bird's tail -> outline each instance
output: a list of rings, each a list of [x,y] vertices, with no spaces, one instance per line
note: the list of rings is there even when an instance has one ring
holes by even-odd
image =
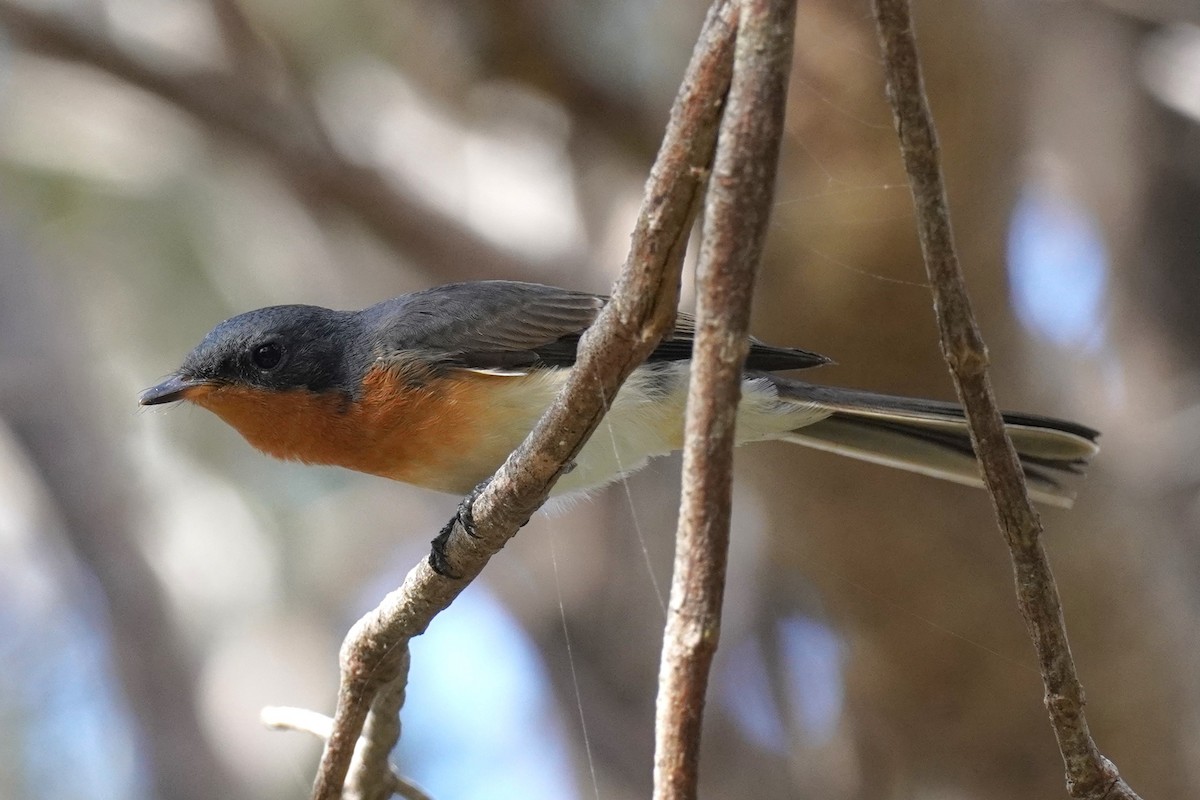
[[[982,486],[981,472],[971,445],[962,408],[954,404],[815,385],[772,376],[782,399],[817,405],[833,412],[826,419],[784,434],[783,440],[972,486]],[[1023,413],[1004,413],[1004,419],[1025,474],[1032,500],[1062,507],[1070,507],[1075,496],[1057,480],[1065,474],[1081,474],[1089,458],[1098,452],[1097,431],[1073,422]]]

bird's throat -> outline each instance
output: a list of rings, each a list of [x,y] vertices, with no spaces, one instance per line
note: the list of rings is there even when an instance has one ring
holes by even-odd
[[[391,370],[379,368],[367,372],[358,400],[339,392],[318,393],[302,389],[275,391],[236,386],[219,386],[191,395],[187,399],[211,411],[236,430],[254,447],[276,458],[313,464],[334,465],[442,491],[464,494],[491,474],[521,439],[531,422],[498,413],[488,382],[506,379],[464,372],[423,384],[408,382]]]

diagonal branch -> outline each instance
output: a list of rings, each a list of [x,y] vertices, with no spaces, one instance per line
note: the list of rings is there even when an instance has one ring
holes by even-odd
[[[707,199],[697,280],[697,327],[687,405],[681,505],[672,587],[660,669],[656,715],[655,800],[686,800],[697,797],[701,724],[709,673],[718,643],[728,554],[735,424],[747,351],[752,293],[772,208],[795,26],[795,0],[742,0],[729,101],[722,121]]]
[[[973,314],[954,245],[940,163],[936,134],[924,91],[908,0],[874,0],[879,36],[884,53],[889,97],[918,217],[920,239],[933,294],[942,350],[967,416],[973,446],[978,455],[1000,527],[1009,548],[1014,567],[1019,608],[1035,647],[1046,692],[1045,702],[1066,768],[1068,789],[1072,797],[1101,800],[1138,797],[1099,750],[1091,736],[1084,712],[1084,697],[1069,647],[1058,591],[1041,540],[1042,524],[1030,501],[1020,465],[992,393],[987,367],[987,352]]]
[[[476,493],[471,508],[474,535],[467,535],[455,521],[443,553],[452,578],[437,573],[424,561],[409,572],[402,585],[353,627],[341,648],[342,680],[333,724],[312,794],[318,800],[340,797],[354,751],[375,696],[400,677],[407,655],[407,641],[424,631],[435,614],[446,608],[547,498],[551,487],[600,421],[625,377],[647,356],[674,323],[682,259],[711,164],[721,106],[730,81],[736,8],[729,0],[716,0],[706,22],[672,112],[660,154],[650,174],[629,255],[611,300],[581,342],[579,358],[566,387],[525,442],[513,453],[488,484]]]

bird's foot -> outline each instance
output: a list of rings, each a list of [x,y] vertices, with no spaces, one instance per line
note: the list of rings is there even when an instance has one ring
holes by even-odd
[[[476,486],[460,503],[454,515],[446,524],[432,541],[428,563],[436,574],[456,580],[463,576],[452,569],[446,550],[455,527],[460,527],[466,535],[472,538],[478,538],[473,515],[473,505],[488,483],[486,481]]]

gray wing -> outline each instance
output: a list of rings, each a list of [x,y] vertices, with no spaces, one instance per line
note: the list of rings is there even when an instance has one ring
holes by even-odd
[[[609,299],[603,296],[531,283],[508,281],[486,281],[446,285],[400,297],[365,310],[363,314],[387,329],[383,338],[397,351],[418,351],[446,366],[478,370],[517,371],[539,367],[568,367],[575,363],[580,336],[591,325]],[[798,349],[769,346],[752,339],[747,369],[764,371],[797,369],[829,363],[827,358]],[[676,361],[690,358],[695,325],[689,315],[679,314],[675,331],[650,354],[648,361]]]

